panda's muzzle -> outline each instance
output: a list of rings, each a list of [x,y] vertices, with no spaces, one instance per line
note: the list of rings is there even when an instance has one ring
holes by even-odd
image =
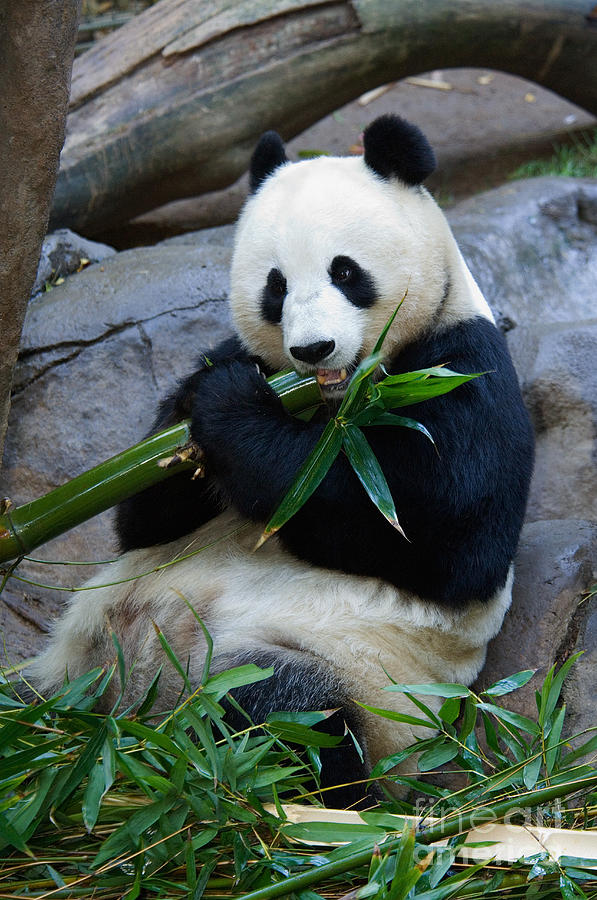
[[[321,365],[334,351],[336,347],[335,340],[319,341],[303,346],[293,346],[288,349],[294,359],[316,367],[315,376],[325,395],[327,389],[334,391],[342,390],[349,379],[349,374],[347,368],[326,368]]]
[[[335,340],[329,340],[327,341],[319,341],[301,346],[293,346],[289,348],[290,354],[297,360],[311,364],[316,365],[331,355],[335,348]]]

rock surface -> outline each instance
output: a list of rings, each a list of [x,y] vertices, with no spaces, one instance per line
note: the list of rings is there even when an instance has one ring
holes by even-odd
[[[50,234],[44,239],[34,285],[30,295],[35,296],[43,290],[45,285],[76,272],[87,263],[98,262],[115,253],[114,247],[84,238],[68,229],[60,229]]]
[[[537,432],[537,464],[527,520],[520,545],[514,602],[501,633],[490,645],[482,686],[520,669],[537,666],[542,672],[580,647],[587,650],[566,686],[573,728],[597,721],[593,671],[597,652],[597,615],[595,598],[581,599],[595,579],[597,528],[596,442],[597,274],[597,183],[589,180],[538,179],[513,183],[458,205],[448,216],[466,258],[506,332]],[[232,228],[221,228],[177,237],[154,247],[127,251],[108,257],[31,302],[25,326],[0,488],[18,504],[34,498],[133,443],[149,428],[159,398],[192,367],[197,353],[217,343],[231,330],[226,301]],[[11,580],[0,603],[0,627],[4,630],[6,660],[13,663],[36,652],[61,601],[62,593]],[[111,558],[115,551],[108,512],[40,549],[39,557],[62,560]],[[28,579],[67,587],[81,580],[80,570],[29,563],[20,570]],[[533,684],[511,701],[530,715],[533,710]]]
[[[536,669],[537,673],[525,687],[508,697],[508,707],[533,718],[536,712],[534,693],[540,686],[550,666],[556,661],[563,662],[578,650],[588,650],[575,665],[565,687],[564,695],[572,712],[569,718],[569,729],[574,732],[594,725],[597,721],[597,706],[595,694],[595,658],[597,651],[595,631],[597,606],[583,596],[595,578],[595,563],[597,559],[597,523],[571,519],[556,519],[526,523],[523,529],[516,562],[516,572],[512,606],[505,618],[501,633],[489,644],[485,668],[477,680],[476,688],[482,690],[506,675],[525,669]]]

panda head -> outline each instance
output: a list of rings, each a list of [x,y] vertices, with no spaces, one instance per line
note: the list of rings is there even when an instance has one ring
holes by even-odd
[[[316,373],[325,396],[340,396],[358,361],[371,352],[387,320],[405,294],[406,298],[383,347],[386,358],[427,330],[437,319],[453,281],[453,271],[458,253],[445,219],[421,183],[435,167],[434,153],[418,128],[392,115],[375,120],[364,132],[364,157],[321,157],[289,164],[280,137],[274,132],[265,133],[255,150],[250,167],[251,193],[239,220],[231,272],[231,301],[234,320],[245,347],[275,370],[291,367],[302,373]]]

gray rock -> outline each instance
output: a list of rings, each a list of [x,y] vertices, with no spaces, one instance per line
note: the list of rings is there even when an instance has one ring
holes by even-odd
[[[84,261],[97,262],[115,254],[115,249],[105,244],[89,240],[65,228],[57,230],[47,236],[43,242],[35,281],[32,291],[32,297],[41,292],[46,284],[55,282],[58,278],[63,278],[78,271]]]
[[[597,480],[594,473],[597,456],[597,379],[595,363],[597,351],[597,181],[591,179],[540,178],[508,184],[460,203],[448,216],[465,257],[505,332],[537,434],[537,456],[527,520],[575,517],[597,519]]]
[[[514,182],[464,201],[447,214],[463,253],[496,316],[505,326],[511,353],[523,383],[538,351],[539,332],[544,326],[576,322],[595,321],[597,317],[595,286],[597,282],[597,180],[545,177]]]
[[[195,237],[191,242],[128,251],[112,256],[67,279],[65,283],[31,301],[25,323],[0,482],[0,494],[20,504],[44,494],[83,471],[136,443],[150,428],[159,400],[194,366],[197,353],[218,343],[232,330],[226,302],[231,235],[229,228],[218,233]],[[0,629],[10,637],[6,658],[12,662],[31,655],[40,645],[49,620],[59,610],[63,597],[61,590],[48,590],[11,580],[0,602]],[[40,548],[35,556],[56,560],[98,560],[112,558],[116,553],[109,511]],[[18,572],[32,581],[67,587],[79,583],[95,570],[24,562]]]
[[[597,577],[597,523],[570,519],[534,522],[524,525],[515,566],[515,580],[512,605],[506,616],[500,633],[489,643],[485,666],[476,683],[476,689],[481,690],[498,680],[523,669],[537,669],[537,673],[527,685],[508,697],[508,707],[533,718],[536,713],[534,692],[541,685],[548,670],[555,663],[560,664],[578,649],[588,651],[575,665],[566,685],[573,713],[568,730],[575,731],[597,721],[597,699],[595,687],[596,622],[597,606],[596,598],[585,600],[583,594]]]
[[[597,365],[597,320],[566,325],[547,325],[537,329],[537,351],[534,361],[525,374],[526,382],[525,398],[534,423],[536,434],[536,458],[532,489],[526,520],[552,519],[565,516],[597,520]]]

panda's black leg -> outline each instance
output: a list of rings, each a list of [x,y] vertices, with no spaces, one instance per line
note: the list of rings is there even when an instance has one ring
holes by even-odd
[[[304,651],[272,648],[238,652],[219,656],[214,659],[212,670],[221,671],[234,666],[252,663],[264,668],[274,666],[274,674],[271,679],[238,688],[230,693],[254,723],[262,723],[271,712],[335,710],[332,714],[316,726],[316,730],[344,737],[337,746],[320,748],[321,770],[320,780],[325,806],[341,808],[369,806],[378,799],[374,790],[367,789],[366,780],[371,772],[359,708],[351,701],[338,673],[334,671],[326,661]],[[227,724],[240,731],[247,727],[247,720],[229,703],[224,700]],[[359,744],[363,757],[359,754],[351,734]]]

